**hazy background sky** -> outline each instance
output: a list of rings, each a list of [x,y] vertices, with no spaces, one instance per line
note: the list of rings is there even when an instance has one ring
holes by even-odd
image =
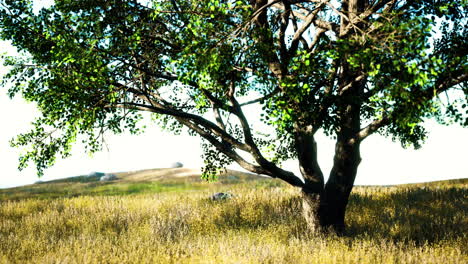
[[[378,135],[373,135],[363,142],[361,150],[362,161],[358,173],[356,184],[397,184],[459,178],[468,178],[468,130],[457,125],[453,125],[448,127],[439,125],[433,121],[427,121],[426,128],[430,131],[429,138],[420,150],[402,149],[400,144]],[[64,160],[58,159],[53,167],[45,171],[45,176],[40,180],[45,180],[87,174],[92,171],[112,172],[167,167],[172,163],[177,161],[183,163],[185,167],[200,168],[202,164],[200,145],[200,141],[197,137],[175,136],[161,130],[154,125],[148,127],[145,133],[137,136],[125,134],[121,135],[109,135],[106,139],[109,149],[91,156],[85,153],[83,146],[76,144],[71,158]],[[20,173],[17,169],[19,150],[9,146],[9,140],[19,133],[26,132],[37,113],[34,103],[27,103],[18,96],[12,100],[7,97],[5,88],[0,86],[0,188],[29,184],[38,180],[34,168],[30,167]],[[319,152],[319,161],[326,177],[331,167],[333,158],[334,143],[320,133],[317,137]],[[7,42],[0,42],[0,53],[15,54],[15,49]],[[296,161],[287,161],[284,167],[298,173],[298,166]],[[37,1],[38,5],[47,5],[51,1]],[[0,65],[0,75],[6,71]],[[239,169],[238,165],[231,168]]]

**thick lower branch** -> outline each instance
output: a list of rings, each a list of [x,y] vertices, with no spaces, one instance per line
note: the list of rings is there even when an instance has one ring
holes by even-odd
[[[175,117],[180,122],[207,140],[220,151],[236,162],[243,168],[254,173],[266,175],[274,178],[278,178],[294,186],[302,187],[304,183],[301,179],[292,173],[276,166],[275,164],[265,160],[257,165],[248,162],[235,152],[234,147],[239,148],[237,145],[241,143],[232,144],[233,141],[231,136],[227,137],[219,136],[224,142],[218,141],[210,129],[206,130],[207,128],[193,120],[191,114],[183,113],[175,113],[166,109],[162,109],[151,106],[132,103],[132,104],[126,103],[128,104],[113,105],[107,107],[117,107],[142,111],[147,111],[162,114],[167,114]]]
[[[317,156],[317,145],[314,138],[314,132],[312,126],[300,127],[297,123],[295,126],[295,145],[298,157],[299,163],[300,171],[305,181],[304,192],[309,193],[321,193],[324,185],[324,181],[323,174],[318,163]]]
[[[221,152],[223,153],[240,165],[243,168],[254,173],[260,174],[267,175],[274,178],[278,178],[294,186],[302,187],[304,183],[297,176],[290,172],[283,170],[279,168],[275,165],[271,163],[272,166],[265,166],[265,164],[259,166],[249,163],[233,150],[231,146],[218,141],[215,137],[206,131],[194,124],[189,121],[182,118],[177,118],[177,120],[194,131],[207,140]]]
[[[356,137],[357,141],[361,141],[365,139],[372,134],[382,127],[383,127],[388,124],[390,120],[388,116],[385,116],[380,119],[377,119],[370,123],[370,124],[359,131]]]
[[[249,171],[260,174],[264,174],[267,172],[262,167],[254,165],[248,162],[244,159],[237,153],[233,150],[232,145],[226,144],[217,140],[214,136],[189,120],[183,118],[177,117],[176,119],[182,124],[186,126],[197,133],[204,138],[209,142],[221,152],[226,155],[237,163],[243,168]]]
[[[168,108],[158,103],[153,102],[153,105],[149,105],[133,103],[122,103],[115,105],[110,105],[107,107],[114,108],[124,108],[150,112],[188,119],[200,125],[209,130],[216,135],[222,137],[225,141],[242,150],[249,151],[250,147],[240,142],[227,133],[217,126],[209,121],[201,117],[196,115],[183,112]]]

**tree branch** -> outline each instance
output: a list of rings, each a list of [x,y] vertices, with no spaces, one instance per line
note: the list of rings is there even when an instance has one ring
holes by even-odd
[[[320,191],[323,187],[324,181],[323,174],[318,163],[317,156],[317,146],[315,141],[314,136],[315,131],[312,126],[303,126],[296,123],[294,126],[294,135],[295,145],[298,157],[300,171],[306,182],[308,182],[308,186],[312,186],[316,188],[316,190],[307,190],[310,191]]]
[[[397,1],[398,0],[381,0],[379,2],[363,11],[362,13],[357,16],[353,16],[352,18],[348,19],[348,24],[340,33],[340,37],[343,37],[347,35],[350,31],[353,28],[357,29],[362,32],[356,25],[358,23],[363,22],[368,18],[373,15],[380,9],[384,7],[386,7],[383,13],[390,12],[394,7]]]
[[[226,127],[223,121],[221,114],[219,110],[220,109],[214,106],[213,107],[213,112],[215,117],[215,121],[216,120],[219,127],[225,131],[226,131]]]
[[[262,97],[255,99],[242,103],[240,103],[240,106],[244,106],[253,104],[261,102],[269,99],[281,92],[281,89],[277,86],[274,91]]]
[[[289,56],[294,56],[297,51],[300,39],[301,39],[304,32],[308,29],[315,19],[317,15],[321,10],[324,5],[324,3],[320,3],[315,9],[308,14],[302,25],[300,29],[296,31],[293,37],[289,51]]]
[[[438,95],[439,94],[457,85],[468,81],[468,73],[464,72],[464,70],[462,69],[455,72],[452,72],[447,75],[449,76],[442,77],[438,80],[436,81],[434,93]]]
[[[319,19],[315,19],[314,21],[313,19],[313,24],[318,27],[335,32],[336,34],[338,31],[338,25],[335,23],[330,22]],[[294,16],[304,21],[306,21],[308,16],[303,13],[293,10],[292,13]],[[277,3],[277,4],[272,5],[275,7],[282,10],[285,10],[285,6]],[[315,1],[307,1],[309,2],[320,3],[318,4],[325,2],[321,0],[317,0]],[[309,10],[302,8],[300,8],[301,11],[305,11],[306,14],[309,14]]]
[[[386,115],[380,119],[377,119],[373,121],[367,126],[362,129],[357,133],[356,140],[358,141],[362,141],[369,136],[375,132],[382,127],[383,127],[389,124],[390,119],[388,115]]]
[[[291,19],[293,27],[294,32],[298,31],[299,27],[298,26],[297,20],[293,12],[291,14]],[[309,45],[306,39],[302,36],[300,37],[300,41],[304,47],[308,47]]]
[[[201,126],[210,131],[214,134],[220,137],[224,140],[237,148],[248,152],[250,150],[250,146],[240,142],[236,139],[230,135],[224,130],[215,124],[208,120],[200,116],[175,109],[170,103],[166,101],[157,94],[150,94],[159,100],[164,103],[164,104],[152,99],[148,91],[142,91],[129,87],[123,85],[119,85],[128,91],[132,93],[141,99],[150,104],[146,105],[134,103],[119,103],[126,105],[132,105],[138,107],[143,107],[143,111],[153,112],[187,119]]]
[[[366,78],[366,74],[362,74],[358,76],[346,85],[345,86],[338,89],[339,94],[340,96],[342,95],[348,90],[356,83],[361,81]]]
[[[308,47],[309,54],[310,53],[314,52],[313,51],[314,46],[317,44],[320,39],[320,38],[325,31],[326,33],[326,30],[322,28],[317,28],[316,33],[314,38]]]
[[[244,159],[236,152],[229,146],[220,142],[211,134],[201,128],[196,124],[191,122],[187,119],[179,117],[175,118],[181,123],[197,133],[201,136],[207,140],[220,151],[236,162],[243,168],[249,171],[260,174],[268,174],[268,172],[260,166],[254,165],[248,162]]]
[[[237,100],[234,96],[235,87],[234,82],[231,82],[228,96],[233,106],[233,114],[237,116],[241,124],[243,131],[246,143],[250,148],[249,152],[258,164],[266,170],[270,176],[279,178],[295,186],[302,186],[303,182],[296,176],[292,173],[284,170],[278,167],[273,163],[264,158],[258,147],[255,142],[252,135],[250,126],[244,114],[240,105]]]
[[[288,64],[289,62],[290,55],[288,52],[286,45],[286,31],[288,26],[289,20],[289,15],[291,12],[291,7],[289,4],[285,3],[285,10],[286,11],[281,14],[280,30],[278,38],[280,46],[280,56],[283,64]]]
[[[437,81],[434,90],[427,90],[425,96],[427,100],[431,100],[432,98],[436,97],[441,93],[446,91],[454,86],[462,83],[468,81],[468,73],[464,73],[460,72],[460,75],[454,78],[447,78]],[[356,138],[357,140],[361,141],[368,137],[379,129],[389,124],[390,124],[391,118],[393,112],[398,110],[394,110],[390,113],[388,113],[381,118],[373,121],[367,126],[362,129],[357,133]]]

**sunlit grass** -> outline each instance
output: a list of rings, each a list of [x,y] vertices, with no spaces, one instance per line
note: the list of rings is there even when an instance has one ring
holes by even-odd
[[[342,237],[309,234],[304,227],[304,221],[301,216],[299,191],[273,180],[221,179],[225,183],[207,184],[193,178],[181,178],[143,183],[114,183],[108,184],[76,182],[65,191],[60,192],[57,184],[46,183],[38,185],[47,189],[41,194],[38,188],[34,198],[28,198],[22,188],[15,189],[20,195],[3,190],[0,205],[0,262],[9,263],[260,263],[468,263],[467,219],[468,203],[468,185],[466,180],[455,184],[447,184],[392,187],[356,187],[352,194],[347,215],[348,232]],[[215,191],[229,191],[236,196],[231,200],[216,202],[208,198]],[[61,194],[68,193],[68,197],[53,196],[53,189]]]

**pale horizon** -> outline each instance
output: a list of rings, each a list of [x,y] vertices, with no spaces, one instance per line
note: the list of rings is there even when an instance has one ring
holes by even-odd
[[[0,156],[3,172],[0,178],[0,188],[5,188],[31,184],[39,180],[43,181],[87,174],[93,171],[108,172],[116,172],[169,167],[174,161],[183,163],[184,167],[198,169],[203,164],[201,157],[200,139],[196,137],[172,135],[168,132],[162,132],[155,124],[147,128],[146,132],[141,135],[108,135],[106,139],[109,149],[90,156],[83,152],[84,148],[79,144],[75,144],[72,157],[64,160],[58,159],[55,165],[45,171],[45,175],[40,180],[36,175],[35,170],[32,165],[20,173],[17,169],[20,150],[9,146],[9,140],[19,133],[27,131],[37,112],[33,103],[26,102],[18,96],[10,100],[3,89],[0,93],[0,112],[13,114],[2,114],[0,118],[3,128],[0,132],[0,146],[2,150]],[[457,125],[449,126],[443,126],[429,120],[426,124],[430,132],[429,136],[422,148],[418,150],[411,149],[403,149],[400,144],[378,135],[373,135],[362,143],[361,152],[362,160],[355,183],[357,185],[389,185],[444,180],[449,179],[468,178],[464,152],[468,147],[468,143],[465,139],[467,130]],[[332,165],[334,142],[319,132],[317,136],[319,158],[319,162],[326,178]],[[297,161],[288,161],[283,164],[284,168],[292,171],[299,176]],[[242,170],[238,165],[228,167],[232,169]]]

